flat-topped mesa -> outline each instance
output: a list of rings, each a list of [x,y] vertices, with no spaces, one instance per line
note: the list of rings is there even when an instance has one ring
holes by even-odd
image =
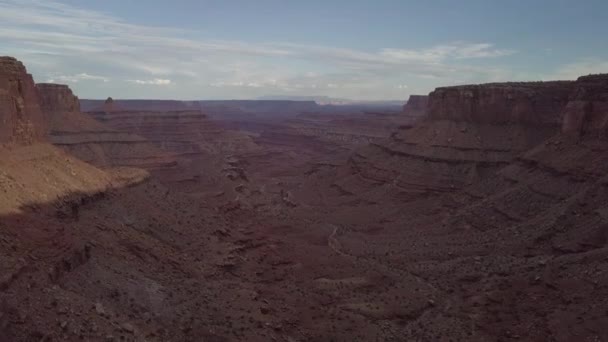
[[[608,74],[598,74],[596,75],[582,76],[576,81],[576,85],[570,96],[569,101],[562,113],[563,118],[562,127],[562,132],[567,134],[578,135],[582,135],[592,133],[596,133],[600,135],[606,135],[608,132]]]
[[[210,124],[207,115],[199,109],[193,110],[160,111],[140,110],[125,110],[116,106],[123,101],[113,101],[107,100],[103,109],[89,112],[87,113],[100,122],[118,131],[136,134],[144,137],[161,148],[173,152],[189,154],[202,153],[199,143],[207,138],[212,132],[220,129]]]
[[[497,83],[478,85],[469,85],[438,88],[428,96],[428,114],[414,126],[394,132],[390,139],[373,143],[368,147],[357,150],[349,160],[351,168],[357,177],[340,181],[338,185],[356,194],[356,188],[365,189],[375,188],[376,183],[397,185],[402,199],[411,199],[434,193],[452,192],[484,179],[509,164],[524,152],[538,145],[558,132],[561,122],[561,111],[566,105],[574,87],[575,81],[557,81],[553,82]],[[360,178],[369,183],[360,182]],[[355,185],[347,184],[350,180]]]
[[[75,96],[69,86],[60,84],[45,83],[41,83],[36,85],[39,93],[41,106],[44,111],[53,112],[61,111],[66,112],[80,112],[80,103],[78,97]]]
[[[47,125],[41,110],[39,102],[38,93],[31,75],[27,73],[25,66],[19,61],[12,57],[0,57],[0,123],[0,143],[30,144],[34,142],[44,140],[47,132]]]
[[[434,120],[446,120],[487,124],[506,124],[504,123],[531,125],[559,125],[561,121],[560,112],[567,103],[575,82],[571,81],[553,81],[549,82],[518,82],[455,86],[438,88],[429,94],[429,119]]]
[[[196,101],[162,100],[124,100],[118,99],[114,100],[111,96],[104,100],[80,99],[81,110],[85,112],[114,111],[172,111],[195,110],[201,110],[200,102]]]

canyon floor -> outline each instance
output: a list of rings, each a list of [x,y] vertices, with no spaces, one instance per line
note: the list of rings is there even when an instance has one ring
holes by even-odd
[[[582,78],[577,81],[440,88],[427,97],[413,98],[403,112],[321,110],[307,102],[300,108],[279,104],[288,115],[278,119],[277,109],[253,108],[251,103],[202,104],[162,102],[88,101],[85,114],[68,87],[28,84],[23,66],[6,57],[0,79],[21,81],[0,83],[1,95],[24,99],[38,91],[39,103],[28,99],[31,112],[51,115],[48,138],[36,139],[24,129],[10,131],[21,143],[6,143],[0,150],[0,341],[567,341],[608,341],[608,150],[604,105],[608,100],[608,76]],[[15,106],[16,127],[22,127],[24,108]],[[470,97],[486,116],[466,111]],[[579,117],[581,107],[590,112]]]

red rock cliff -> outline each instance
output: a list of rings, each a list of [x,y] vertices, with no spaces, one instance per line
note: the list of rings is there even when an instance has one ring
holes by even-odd
[[[426,113],[428,106],[429,95],[411,95],[406,103],[403,107],[403,111],[406,115],[415,116],[422,116]]]
[[[80,105],[78,97],[75,96],[70,88],[66,85],[56,84],[42,83],[36,85],[39,93],[41,106],[44,111],[55,111],[76,112],[80,112]]]
[[[524,152],[538,145],[558,132],[563,110],[576,83],[572,81],[558,81],[554,82],[498,83],[437,88],[428,97],[428,115],[414,126],[398,130],[388,140],[375,142],[364,148],[358,149],[348,162],[356,177],[345,177],[336,182],[338,186],[351,192],[377,188],[376,184],[389,184],[398,188],[400,199],[409,199],[432,193],[452,192],[482,180],[509,164]]]
[[[555,81],[553,82],[530,82],[496,83],[477,85],[469,85],[438,88],[429,94],[429,117],[434,120],[443,119],[461,122],[488,123],[494,124],[509,123],[532,124],[551,124],[556,125],[560,123],[561,119],[559,114],[568,101],[569,95],[574,86],[574,82],[568,81]]]
[[[42,110],[49,123],[50,131],[49,137],[50,142],[82,160],[100,167],[111,167],[120,166],[137,167],[151,170],[174,167],[175,158],[155,146],[144,138],[135,134],[115,130],[95,120],[91,116],[80,112],[80,104],[78,99],[67,85],[53,84],[36,84],[38,91]]]
[[[580,77],[577,81],[574,91],[570,94],[570,100],[564,109],[562,115],[563,115],[562,132],[568,134],[581,135],[587,133],[595,133],[604,134],[608,133],[608,74],[599,74]]]
[[[0,57],[0,143],[10,143],[29,144],[36,141],[44,140],[47,129],[47,125],[41,110],[39,103],[38,93],[31,75],[27,73],[25,66],[19,61],[11,57]]]

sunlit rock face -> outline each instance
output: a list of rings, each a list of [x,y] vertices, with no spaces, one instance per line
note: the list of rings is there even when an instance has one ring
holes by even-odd
[[[30,144],[34,142],[44,140],[48,127],[47,123],[42,113],[39,102],[38,93],[31,75],[27,73],[25,66],[19,61],[11,57],[0,57],[0,143],[7,143]]]
[[[69,86],[60,84],[45,83],[36,84],[40,98],[40,103],[43,111],[57,111],[80,112],[80,105],[78,97],[75,96]]]

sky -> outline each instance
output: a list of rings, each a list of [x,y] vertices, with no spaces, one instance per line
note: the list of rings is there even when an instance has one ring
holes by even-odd
[[[591,73],[608,72],[608,0],[460,0],[408,1],[404,0],[124,0],[0,0],[0,55],[14,56],[23,61],[36,81],[69,84],[80,98],[142,98],[194,100],[203,99],[251,99],[271,95],[315,96],[319,95],[360,100],[404,100],[411,94],[425,94],[440,86],[503,81],[526,81],[572,79]]]

